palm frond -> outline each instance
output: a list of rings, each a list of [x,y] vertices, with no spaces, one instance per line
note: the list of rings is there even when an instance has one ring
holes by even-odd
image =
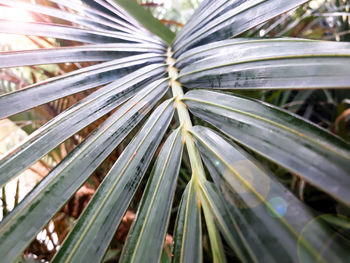
[[[75,140],[67,154],[9,214],[0,222],[0,258],[5,262],[15,262],[47,224],[89,178],[99,175],[95,193],[54,257],[53,262],[101,262],[112,241],[125,213],[130,209],[137,213],[123,248],[119,248],[121,262],[157,262],[161,260],[165,237],[173,232],[172,262],[202,262],[208,258],[217,263],[237,259],[242,262],[340,262],[349,257],[348,238],[345,234],[335,240],[331,239],[340,232],[332,223],[319,220],[317,211],[297,198],[280,180],[276,169],[269,171],[264,164],[283,170],[283,176],[297,176],[317,189],[341,207],[350,205],[350,148],[348,143],[307,119],[267,103],[263,99],[282,107],[299,100],[305,101],[312,94],[308,90],[331,88],[336,91],[324,91],[327,96],[350,87],[350,44],[345,42],[322,41],[292,37],[256,38],[259,34],[283,36],[317,11],[307,12],[307,0],[204,0],[177,36],[136,2],[129,0],[49,0],[37,5],[20,1],[0,0],[0,6],[27,11],[36,19],[30,22],[0,20],[0,33],[20,34],[41,37],[32,39],[40,47],[40,41],[48,41],[50,48],[0,52],[0,68],[31,66],[45,71],[45,64],[74,63],[69,72],[38,82],[32,77],[35,84],[0,95],[0,118],[23,116],[29,109],[52,109],[54,117],[0,159],[0,187],[4,186],[48,153],[56,151],[59,145],[76,136],[84,140]],[[291,21],[290,16],[301,13],[299,17]],[[300,112],[301,105],[291,109]]]

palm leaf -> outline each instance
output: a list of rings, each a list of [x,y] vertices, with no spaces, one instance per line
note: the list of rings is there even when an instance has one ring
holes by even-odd
[[[179,128],[169,136],[162,149],[152,171],[151,176],[145,189],[143,197],[141,201],[138,213],[122,252],[120,262],[158,262],[160,257],[166,233],[171,210],[172,203],[174,196],[177,178],[180,166],[182,154],[182,136],[181,129]],[[147,252],[152,251],[152,253]]]
[[[184,262],[202,262],[203,255],[202,254],[202,246],[201,235],[202,237],[201,223],[200,208],[198,204],[197,196],[195,187],[195,183],[192,179],[187,186],[183,194],[180,205],[178,214],[176,220],[174,239],[173,259],[172,260],[173,263]]]
[[[321,262],[338,261],[348,256],[348,252],[342,248],[342,244],[332,244],[332,250],[324,251],[324,242],[333,234],[321,224],[313,224],[309,235],[303,236],[302,231],[313,218],[313,214],[298,200],[291,194],[287,192],[283,185],[261,168],[255,164],[253,160],[243,153],[241,149],[227,142],[210,129],[199,126],[195,126],[191,131],[195,138],[204,161],[208,168],[216,186],[220,191],[230,211],[238,226],[247,240],[242,242],[249,246],[249,250],[254,251],[255,257],[264,262],[279,262],[282,257],[285,262],[295,262],[299,260],[298,256],[302,255],[303,260],[313,261],[317,260]],[[314,237],[312,233],[317,233],[318,238]]]
[[[153,63],[162,62],[163,58],[164,57],[153,54],[145,54],[141,55],[137,55],[134,57],[124,58],[87,67],[66,74],[35,84],[24,89],[5,94],[0,96],[0,118],[2,118],[27,110],[34,107],[60,98],[80,92],[85,90],[94,88],[111,82],[117,78],[115,77],[123,76],[143,65],[153,62]],[[12,107],[8,107],[8,105],[12,105]]]
[[[345,234],[338,240],[332,240],[338,233],[319,220],[315,211],[299,200],[275,177],[232,141],[236,141],[251,153],[255,152],[302,178],[341,203],[350,205],[349,144],[302,118],[258,100],[237,95],[232,90],[254,97],[264,98],[260,90],[281,89],[275,93],[265,93],[270,101],[281,97],[279,106],[299,98],[297,91],[282,92],[286,89],[349,88],[350,83],[350,45],[346,43],[318,41],[296,38],[254,39],[246,37],[267,28],[270,32],[281,19],[269,20],[308,1],[305,0],[205,0],[177,36],[134,1],[124,0],[51,0],[40,5],[6,0],[0,0],[0,6],[25,10],[33,14],[37,21],[28,23],[0,20],[0,32],[29,35],[61,39],[49,43],[53,48],[0,53],[0,67],[11,67],[73,62],[76,70],[0,96],[0,119],[49,103],[57,105],[59,114],[2,157],[0,164],[0,186],[4,185],[42,157],[79,132],[79,136],[85,137],[0,223],[0,255],[3,262],[14,262],[43,228],[87,180],[114,160],[114,164],[107,174],[89,203],[55,256],[53,262],[101,262],[127,209],[136,209],[133,200],[140,201],[137,214],[121,254],[121,262],[156,262],[160,261],[165,235],[173,233],[172,262],[232,261],[233,257],[243,262],[339,262],[349,256]],[[194,122],[206,121],[228,136],[227,140],[211,129],[193,125],[190,112],[197,117]],[[77,103],[68,107],[59,102],[66,100],[66,96],[80,97]],[[185,190],[177,208],[177,179]],[[230,94],[194,89],[231,89]],[[174,232],[173,226],[171,212],[177,212]],[[151,160],[156,160],[151,172],[147,173]],[[138,131],[132,131],[143,120],[143,127]],[[118,155],[108,157],[118,145]],[[161,151],[157,151],[165,134],[164,143]],[[206,179],[207,168],[213,183]],[[207,231],[203,231],[202,211]],[[291,23],[284,28],[288,30],[296,23]],[[141,181],[146,183],[145,189],[141,189]],[[185,143],[187,151],[181,156]],[[141,201],[137,192],[143,192]],[[232,258],[228,247],[235,253]],[[165,94],[168,99],[161,103]],[[170,125],[173,132],[167,132]]]
[[[206,51],[201,52],[204,58],[194,62],[189,61],[189,65],[182,67],[179,73],[179,81],[187,87],[192,88],[240,89],[270,89],[295,88],[299,89],[312,88],[344,88],[349,86],[350,70],[346,65],[350,62],[350,45],[347,43],[338,43],[314,41],[288,40],[275,40],[259,41],[252,40],[248,41],[239,41],[233,40],[231,45],[227,45],[229,41],[224,42],[222,46],[212,48],[209,46]],[[199,58],[197,54],[193,59]]]
[[[36,4],[30,4],[22,1],[18,1],[14,0],[13,1],[5,0],[0,0],[0,5],[2,5],[31,12],[34,14],[41,14],[60,19],[82,26],[92,29],[103,31],[111,31],[111,33],[115,33],[111,30],[117,30],[126,32],[124,28],[102,20],[93,19],[76,14],[62,11],[55,8],[47,7]]]
[[[348,190],[350,186],[350,178],[348,173],[350,168],[350,156],[349,145],[336,137],[301,118],[266,104],[246,98],[237,96],[231,96],[215,92],[205,91],[193,91],[186,94],[184,99],[192,112],[196,115],[209,122],[239,142],[295,173],[299,175],[309,182],[345,203],[350,204],[350,196]]]
[[[58,211],[89,177],[90,175],[127,135],[145,116],[160,98],[164,95],[166,86],[162,79],[159,84],[163,83],[163,85],[157,85],[147,93],[141,92],[111,115],[96,132],[77,147],[57,166],[26,197],[0,224],[0,240],[2,245],[0,249],[0,254],[5,262],[13,262],[42,228]],[[22,233],[26,233],[25,237]],[[40,218],[37,217],[38,213]]]
[[[49,24],[33,22],[20,22],[1,20],[0,18],[0,33],[16,34],[49,37],[68,40],[81,42],[84,43],[128,43],[143,43],[147,41],[142,38],[126,33],[120,32],[122,33],[117,32],[111,33],[102,31],[82,29],[70,26],[54,24]]]
[[[212,213],[210,205],[208,201],[205,197],[204,198],[201,191],[199,194],[202,207],[206,223],[208,234],[210,240],[210,244],[212,253],[213,262],[216,263],[227,263],[223,247],[223,244],[218,230],[215,223],[213,213]]]
[[[13,52],[5,52],[1,53],[1,57],[0,66],[4,68],[7,67],[14,67],[30,65],[37,65],[68,62],[100,62],[109,61],[122,58],[127,56],[136,55],[139,53],[155,53],[164,54],[165,49],[157,45],[149,44],[115,44],[92,45],[88,45],[76,47],[56,48],[33,50]]]
[[[84,17],[88,17],[94,21],[98,21],[104,24],[108,23],[107,24],[119,30],[126,32],[137,32],[143,35],[147,34],[147,35],[152,35],[149,33],[146,32],[148,31],[128,21],[133,20],[129,15],[129,19],[125,19],[125,16],[121,17],[119,15],[109,11],[108,9],[99,10],[100,5],[96,3],[92,3],[91,1],[82,0],[85,2],[89,2],[88,5],[82,5],[78,3],[67,0],[51,0],[49,1],[68,8],[80,13],[84,14]],[[90,7],[89,4],[94,4],[96,8]]]
[[[77,132],[124,102],[136,93],[148,95],[147,94],[160,86],[164,88],[168,85],[165,80],[153,83],[154,77],[159,76],[164,69],[163,65],[153,65],[145,67],[110,84],[93,93],[61,114],[56,117],[33,133],[14,149],[10,150],[7,156],[0,161],[0,185],[2,185],[10,179],[18,174],[65,140]],[[144,86],[150,78],[152,79],[152,85]],[[73,123],[69,120],[74,118],[75,122]],[[33,152],[29,157],[28,152]]]
[[[139,184],[171,120],[174,109],[172,100],[168,100],[159,106],[153,113],[138,134],[130,143],[114,165],[100,186],[89,204],[53,261],[54,262],[85,262],[87,261],[98,262],[102,259],[105,252],[131,200],[136,191]]]
[[[314,40],[295,38],[278,38],[262,39],[240,38],[231,39],[213,42],[208,44],[199,46],[182,53],[176,60],[176,67],[182,69],[187,66],[195,62],[215,55],[219,52],[221,53],[230,50],[234,50],[238,51],[242,48],[253,48],[257,45],[266,45],[285,42],[290,42],[294,43],[301,42],[309,42]],[[241,48],[236,50],[237,45]],[[250,53],[246,52],[246,54],[251,55]],[[240,54],[236,54],[237,58]]]
[[[166,27],[162,25],[160,21],[154,18],[151,14],[141,7],[135,2],[126,0],[116,0],[116,2],[128,12],[132,16],[137,18],[139,22],[141,22],[144,27],[154,34],[158,36],[163,39],[166,43],[171,44],[175,36],[173,32],[171,31]]]
[[[207,2],[207,8],[203,8],[201,15],[206,19],[202,20],[200,15],[197,15],[201,22],[194,20],[190,22],[187,26],[196,25],[192,30],[189,30],[187,34],[180,35],[175,41],[174,44],[175,57],[179,54],[198,44],[200,45],[211,42],[229,38],[236,36],[258,25],[263,22],[308,1],[306,0],[284,0],[282,4],[279,0],[257,0],[239,1],[241,0],[230,1],[220,0],[222,1]],[[221,7],[211,7],[214,5],[221,5]],[[211,15],[207,13],[213,13]]]
[[[207,181],[200,184],[201,190],[202,202],[206,202],[212,213],[215,217],[217,225],[229,246],[234,250],[238,258],[243,262],[259,262],[247,243],[247,241],[234,216],[231,216],[230,212],[227,207],[222,197],[218,191],[213,183]]]

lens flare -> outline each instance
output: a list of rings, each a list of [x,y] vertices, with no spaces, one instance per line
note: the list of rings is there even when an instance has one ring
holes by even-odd
[[[283,198],[279,197],[273,197],[275,198],[271,198],[268,203],[272,207],[273,211],[272,211],[269,209],[268,211],[271,216],[276,218],[280,218],[284,216],[287,212],[287,204],[285,200]]]
[[[334,262],[334,258],[338,258],[340,251],[350,251],[350,244],[348,241],[350,237],[350,218],[341,215],[323,214],[310,221],[302,230],[298,238],[298,245],[297,250],[299,261],[301,263],[305,263],[310,262],[310,251],[306,249],[304,243],[313,243],[313,250],[318,257],[318,262]],[[347,252],[343,262],[349,262],[345,259],[349,254]],[[320,234],[325,233],[327,234]]]
[[[260,169],[253,163],[249,160],[240,160],[230,165],[231,169],[225,169],[223,173],[223,179],[221,183],[221,189],[226,199],[233,205],[239,208],[252,208],[257,206],[264,202],[270,190],[270,178]]]

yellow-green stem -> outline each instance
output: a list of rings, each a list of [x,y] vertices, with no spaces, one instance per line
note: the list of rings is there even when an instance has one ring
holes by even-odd
[[[173,96],[175,99],[175,105],[181,126],[183,130],[183,138],[189,155],[192,172],[192,182],[196,191],[198,203],[199,207],[203,208],[206,223],[210,238],[214,262],[226,262],[219,234],[214,221],[213,215],[206,202],[202,203],[204,201],[200,194],[200,186],[206,179],[203,165],[197,148],[195,144],[194,139],[190,132],[189,132],[192,127],[192,123],[189,112],[186,105],[184,104],[182,100],[184,93],[181,84],[177,81],[178,71],[174,66],[175,62],[176,62],[172,55],[171,49],[169,47],[167,55],[168,72],[170,79],[170,84]]]
[[[226,263],[226,260],[220,235],[215,223],[214,217],[210,208],[210,206],[206,200],[202,193],[200,193],[200,198],[203,210],[206,223],[209,236],[210,244],[212,252],[213,262],[214,263]]]
[[[198,150],[196,146],[193,138],[189,131],[192,127],[192,123],[189,112],[186,105],[185,105],[182,100],[184,93],[181,84],[177,80],[178,74],[178,70],[174,66],[176,61],[172,56],[172,52],[169,47],[167,55],[168,72],[170,79],[170,84],[172,91],[173,96],[175,99],[175,105],[179,119],[181,125],[183,130],[184,140],[186,145],[190,160],[192,172],[193,179],[196,184],[200,180],[205,180],[205,174],[203,166]]]

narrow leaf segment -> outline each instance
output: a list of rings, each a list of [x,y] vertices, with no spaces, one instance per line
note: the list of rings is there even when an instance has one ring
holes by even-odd
[[[254,255],[248,255],[252,259],[257,258],[262,262],[280,262],[281,258],[286,262],[340,262],[349,256],[348,250],[343,242],[332,239],[336,233],[325,225],[316,220],[314,213],[285,188],[280,182],[261,167],[239,147],[227,141],[211,129],[195,125],[191,131],[195,139],[204,162],[210,173],[223,201],[228,209],[231,219],[228,218],[226,212],[220,213],[217,208],[220,204],[204,183],[202,189],[206,199],[210,202],[214,213],[218,215],[219,222],[225,236],[241,255],[246,252],[254,251]],[[228,219],[232,221],[232,225],[237,229],[237,233],[230,233],[230,229],[225,226]],[[241,240],[236,244],[230,241],[238,234]],[[246,250],[240,251],[243,244]],[[314,237],[317,232],[317,238]]]
[[[159,262],[168,225],[176,184],[181,162],[183,144],[182,139],[181,128],[179,127],[167,139],[159,155],[152,171],[151,176],[144,192],[138,212],[134,223],[128,236],[127,241],[123,249],[120,261],[121,263],[132,262]]]
[[[55,257],[53,262],[100,262],[111,241],[118,226],[132,199],[161,140],[169,125],[173,115],[174,110],[172,98],[162,103],[151,115],[143,127],[132,141],[127,146],[105,178],[72,231]]]
[[[41,230],[66,202],[79,188],[88,178],[90,175],[127,135],[147,114],[165,93],[167,89],[167,78],[152,84],[146,93],[142,90],[120,108],[104,122],[102,126],[83,142],[79,145],[46,176],[26,197],[0,224],[0,258],[5,262],[13,262],[29,244]],[[164,122],[160,127],[166,127]],[[86,252],[89,250],[80,250],[80,252]],[[39,213],[41,217],[36,217]]]
[[[124,0],[115,0],[115,2],[128,12],[128,13],[136,19],[147,29],[154,34],[158,36],[165,42],[170,45],[175,37],[175,34],[171,31],[165,26],[157,19],[154,18],[151,13],[147,11],[142,7],[138,5],[136,1]]]
[[[200,90],[202,91],[189,91],[184,97],[184,101],[193,114],[210,123],[235,140],[305,179],[307,181],[331,195],[342,202],[350,205],[350,194],[348,190],[350,186],[349,172],[350,168],[350,156],[349,145],[345,142],[326,131],[299,117],[270,105],[252,99],[234,95],[229,95],[216,92]]]

